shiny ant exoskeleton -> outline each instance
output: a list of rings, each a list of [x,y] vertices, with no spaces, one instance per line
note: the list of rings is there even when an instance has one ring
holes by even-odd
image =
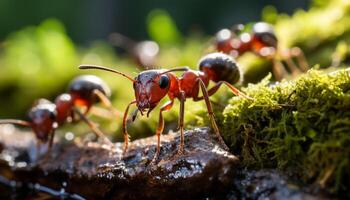
[[[49,140],[49,148],[48,152],[50,151],[53,143],[55,129],[66,122],[71,122],[75,120],[74,114],[77,114],[91,129],[97,136],[103,138],[106,143],[112,145],[108,138],[98,129],[96,125],[87,118],[86,115],[89,111],[91,107],[97,100],[101,100],[115,115],[116,113],[107,97],[110,95],[110,90],[104,81],[97,77],[92,75],[84,75],[76,78],[70,83],[68,91],[70,93],[60,94],[55,100],[55,104],[45,99],[41,99],[37,101],[30,110],[28,114],[28,121],[9,119],[0,120],[0,124],[14,124],[31,127],[37,138],[38,144],[45,143]],[[83,106],[85,107],[84,114],[77,108]]]
[[[121,72],[106,67],[90,65],[81,65],[79,69],[100,69],[116,73],[129,79],[133,84],[135,95],[135,99],[129,103],[125,111],[123,119],[123,130],[125,143],[124,150],[124,154],[128,148],[129,137],[127,130],[127,118],[129,107],[135,103],[138,109],[142,113],[147,112],[147,116],[157,106],[161,99],[168,95],[170,101],[166,102],[160,109],[158,126],[156,132],[158,141],[156,153],[151,163],[156,161],[160,152],[160,136],[163,131],[164,125],[163,112],[171,109],[176,97],[180,102],[180,114],[179,119],[180,139],[179,154],[184,153],[184,120],[185,102],[186,98],[192,98],[194,101],[205,100],[211,124],[221,144],[228,149],[221,136],[218,128],[216,124],[209,96],[213,95],[219,88],[223,84],[227,85],[234,94],[250,99],[250,98],[231,85],[239,81],[241,74],[240,70],[234,59],[230,56],[220,53],[213,53],[203,57],[199,63],[199,71],[195,70],[191,70],[187,67],[183,68],[148,70],[141,72],[137,77],[133,78]],[[207,91],[210,79],[217,84]],[[183,71],[182,77],[178,77],[172,72]],[[199,96],[199,90],[203,92],[203,96]]]
[[[304,55],[301,49],[297,47],[294,47],[290,49],[281,51],[278,47],[278,40],[276,36],[273,28],[270,24],[263,22],[258,22],[253,25],[251,32],[244,32],[240,34],[238,33],[243,29],[243,25],[239,25],[235,26],[234,30],[224,29],[220,30],[216,35],[216,42],[215,42],[217,51],[225,53],[230,55],[234,57],[240,56],[246,52],[252,52],[259,56],[269,59],[273,60],[273,68],[272,70],[276,80],[280,81],[283,77],[286,72],[283,65],[280,61],[285,61],[289,70],[292,74],[294,76],[302,72],[306,72],[308,69],[308,64]],[[295,57],[298,63],[299,68],[291,58]]]

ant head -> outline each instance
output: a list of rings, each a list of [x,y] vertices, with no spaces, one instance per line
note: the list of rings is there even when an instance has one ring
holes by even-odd
[[[138,108],[141,112],[141,115],[144,111],[148,110],[147,116],[164,96],[168,93],[170,86],[170,79],[169,75],[165,72],[161,70],[148,70],[141,73],[136,77],[133,85]]]
[[[36,102],[38,103],[28,112],[29,121],[35,134],[36,134],[37,139],[38,139],[43,142],[47,142],[49,134],[57,127],[56,118],[56,108],[55,104],[52,103],[47,100],[42,99]]]
[[[71,114],[72,112],[73,103],[72,98],[70,94],[65,93],[60,95],[55,99],[55,102],[57,114],[56,120],[58,124],[63,124]]]
[[[150,112],[168,92],[171,84],[171,77],[170,72],[179,71],[187,71],[190,69],[187,67],[183,67],[175,68],[167,70],[148,70],[141,73],[134,79],[131,77],[123,73],[113,69],[107,67],[92,65],[80,65],[79,68],[82,69],[96,69],[103,70],[115,73],[125,77],[133,82],[138,109],[142,112],[148,110],[148,115]]]
[[[277,47],[277,38],[274,31],[273,26],[267,23],[263,22],[259,22],[255,24],[254,24],[252,28],[253,37],[254,43],[258,44],[259,42],[261,47],[259,48],[262,48],[263,46],[267,46],[275,48]]]
[[[223,29],[218,32],[217,33],[215,39],[216,47],[219,52],[229,53],[233,48],[231,43],[232,41],[232,34],[230,30],[228,29]]]
[[[261,33],[269,33],[273,35],[275,35],[273,26],[271,24],[264,22],[257,22],[259,23],[255,23],[252,28],[252,32],[256,34]]]
[[[69,89],[68,89],[72,99],[74,105],[82,106],[86,106],[88,107],[92,105],[97,99],[94,93],[94,90],[98,90],[107,96],[110,96],[110,90],[106,83],[103,80],[96,76],[92,75],[83,75],[77,77],[73,79],[69,86]]]

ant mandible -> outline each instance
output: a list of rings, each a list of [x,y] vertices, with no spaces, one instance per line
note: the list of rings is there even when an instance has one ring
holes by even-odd
[[[32,107],[28,113],[28,121],[12,119],[8,119],[0,120],[0,124],[14,124],[31,127],[36,136],[39,148],[40,143],[46,143],[49,139],[49,147],[48,152],[50,152],[53,142],[55,131],[57,127],[63,125],[66,121],[70,122],[75,121],[74,113],[78,114],[80,118],[86,123],[97,136],[103,138],[107,144],[112,145],[108,138],[100,131],[94,123],[89,120],[86,116],[93,104],[99,99],[115,114],[118,112],[113,109],[108,97],[110,94],[110,90],[103,80],[93,75],[84,75],[76,78],[71,82],[68,89],[69,93],[60,94],[55,100],[55,104],[45,99],[39,99]],[[86,107],[84,114],[77,108],[82,106]]]
[[[168,95],[170,101],[166,102],[160,109],[159,118],[159,122],[156,130],[157,140],[157,150],[152,162],[153,164],[157,159],[160,152],[160,136],[163,131],[164,125],[163,112],[171,109],[176,97],[180,102],[180,114],[179,118],[180,140],[180,145],[178,150],[178,154],[184,154],[184,120],[185,102],[186,98],[192,98],[195,102],[204,99],[206,104],[210,120],[215,133],[223,147],[229,150],[221,136],[215,121],[214,115],[210,101],[209,96],[213,95],[219,88],[223,84],[227,85],[234,94],[250,99],[250,98],[231,85],[238,82],[241,76],[240,70],[234,59],[230,56],[220,53],[214,53],[204,56],[199,63],[199,71],[191,70],[188,67],[168,69],[147,70],[140,73],[137,77],[133,78],[123,73],[113,69],[105,67],[92,65],[80,65],[79,69],[98,69],[113,72],[123,76],[130,80],[133,84],[135,95],[135,100],[131,101],[126,108],[123,119],[124,147],[124,154],[128,148],[129,137],[127,130],[127,118],[129,107],[135,103],[138,109],[142,113],[147,112],[147,116],[157,106],[161,99]],[[217,84],[207,91],[207,89],[210,79]],[[183,71],[182,77],[178,77],[172,72]],[[199,96],[199,89],[201,89],[203,96]]]
[[[278,49],[278,41],[273,28],[270,24],[263,22],[259,22],[254,24],[250,33],[246,32],[239,34],[243,29],[244,27],[242,24],[234,26],[233,31],[231,31],[228,29],[223,29],[219,31],[216,35],[216,49],[221,52],[232,55],[234,57],[240,56],[246,52],[250,51],[262,57],[273,60],[273,73],[276,79],[276,80],[280,81],[283,77],[283,75],[286,71],[283,69],[283,65],[278,59],[284,60],[293,76],[298,75],[301,71],[305,73],[308,69],[308,64],[306,60],[305,56],[300,48],[296,47],[286,50],[282,52]],[[296,57],[300,70],[295,64],[291,58]]]

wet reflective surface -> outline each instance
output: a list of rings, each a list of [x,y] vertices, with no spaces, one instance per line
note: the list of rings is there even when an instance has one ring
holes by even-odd
[[[83,142],[79,140],[55,143],[53,150],[46,158],[44,153],[40,159],[35,159],[35,147],[29,134],[18,140],[2,138],[3,149],[0,155],[0,174],[5,181],[1,185],[0,190],[6,199],[14,195],[22,195],[18,199],[35,199],[39,196],[51,196],[51,198],[69,199],[73,198],[78,199],[133,199],[202,198],[221,195],[227,193],[230,185],[232,185],[238,163],[238,159],[231,154],[222,150],[213,134],[206,127],[185,132],[185,154],[180,156],[176,154],[179,142],[179,137],[177,133],[171,133],[162,137],[162,149],[157,165],[149,165],[155,153],[156,138],[152,137],[131,142],[131,148],[122,160],[121,151],[122,145],[118,143],[113,147],[94,142]],[[18,137],[14,134],[5,136],[13,138]]]

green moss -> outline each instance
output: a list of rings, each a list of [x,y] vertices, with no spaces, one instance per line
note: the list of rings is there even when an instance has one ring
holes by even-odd
[[[292,47],[300,47],[304,52],[310,66],[319,65],[325,68],[331,65],[338,65],[349,64],[349,51],[345,44],[349,44],[350,38],[350,5],[348,1],[337,0],[331,1],[321,1],[315,0],[313,5],[308,11],[301,10],[297,10],[293,15],[289,16],[283,13],[276,13],[273,7],[268,6],[263,10],[262,15],[263,20],[274,24],[274,28],[279,42],[278,46],[281,51]],[[237,60],[245,69],[245,83],[253,82],[255,83],[260,80],[261,75],[266,76],[271,69],[272,63],[266,60],[257,61],[259,58],[253,55],[243,55]]]
[[[234,153],[240,155],[244,165],[256,168],[270,167],[284,169],[291,168],[301,176],[305,182],[313,181],[328,188],[332,193],[346,190],[349,184],[350,171],[350,76],[345,72],[340,72],[334,75],[323,74],[318,71],[313,70],[294,81],[285,81],[276,85],[269,85],[270,76],[264,79],[260,84],[248,86],[244,91],[250,96],[256,98],[254,102],[241,98],[235,97],[230,100],[230,104],[225,109],[223,115],[223,135],[230,144]]]

